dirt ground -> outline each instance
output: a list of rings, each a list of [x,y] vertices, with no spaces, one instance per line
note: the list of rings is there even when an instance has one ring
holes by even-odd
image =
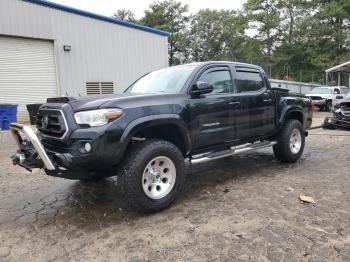
[[[10,146],[1,149],[0,156],[0,261],[274,261],[350,261],[350,153],[350,132],[317,129],[310,131],[304,155],[299,162],[291,165],[281,164],[275,160],[271,148],[252,153],[228,158],[194,167],[189,170],[185,193],[168,210],[150,215],[142,215],[129,211],[115,185],[117,181],[113,178],[95,183],[85,183],[49,177],[39,172],[30,173],[11,165],[8,157],[13,150]],[[316,204],[303,204],[299,199],[299,194],[314,197]],[[316,115],[316,124],[322,121],[323,115]]]

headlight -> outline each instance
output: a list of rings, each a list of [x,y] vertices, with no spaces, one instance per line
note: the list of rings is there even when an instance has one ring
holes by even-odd
[[[117,118],[121,116],[122,114],[122,110],[120,109],[98,109],[100,110],[96,110],[84,111],[75,113],[74,117],[77,124],[83,124],[88,125],[92,127],[97,126],[102,126],[106,124],[112,120]]]

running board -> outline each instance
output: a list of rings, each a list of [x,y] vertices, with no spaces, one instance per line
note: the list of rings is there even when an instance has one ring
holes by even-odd
[[[211,152],[194,156],[191,160],[190,159],[191,164],[198,164],[218,159],[226,157],[256,150],[267,147],[270,147],[277,144],[277,142],[275,141],[262,141],[264,142],[251,143],[238,146],[231,147],[231,148],[226,150],[215,152]]]

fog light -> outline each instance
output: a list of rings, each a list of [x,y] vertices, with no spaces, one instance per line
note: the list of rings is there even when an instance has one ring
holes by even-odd
[[[91,144],[89,143],[85,143],[84,147],[86,152],[90,152],[91,150]]]

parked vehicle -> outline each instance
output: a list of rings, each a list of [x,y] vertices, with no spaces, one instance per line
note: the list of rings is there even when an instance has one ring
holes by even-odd
[[[72,98],[67,97],[48,99],[47,103],[41,107],[37,116],[37,135],[30,127],[12,123],[11,128],[20,148],[12,158],[14,163],[30,170],[35,167],[43,168],[48,175],[65,178],[86,180],[118,175],[118,181],[130,205],[140,211],[150,212],[160,210],[170,205],[177,197],[183,188],[185,177],[185,158],[193,165],[241,153],[272,146],[276,157],[283,162],[290,163],[297,161],[303,153],[307,131],[312,122],[311,100],[306,97],[281,90],[273,90],[262,68],[248,64],[228,62],[204,62],[172,67],[152,72],[142,77],[129,87],[123,94],[98,97]],[[20,132],[25,133],[29,140],[22,140]]]
[[[339,87],[330,86],[326,86],[324,87],[316,87],[308,94],[306,94],[306,96],[311,98],[314,105],[318,107],[321,111],[327,111],[327,112],[331,111],[333,102],[337,100],[336,96],[342,94],[342,89]]]
[[[326,117],[323,126],[324,128],[333,129],[341,128],[350,130],[350,93],[349,93],[343,98],[342,96],[338,96],[338,102],[334,105],[333,110],[333,116],[331,117]]]

